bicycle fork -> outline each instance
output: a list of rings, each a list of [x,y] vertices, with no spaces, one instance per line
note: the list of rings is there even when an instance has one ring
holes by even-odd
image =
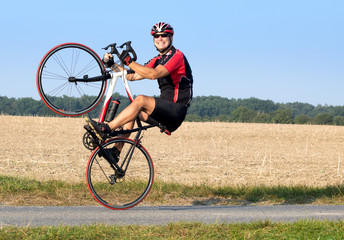
[[[134,139],[134,144],[132,144],[127,152],[126,152],[122,163],[121,166],[118,166],[118,163],[114,164],[117,169],[121,171],[122,171],[123,175],[122,177],[124,177],[127,170],[129,166],[131,161],[134,154],[134,151],[138,149],[135,149],[141,144],[141,140],[142,136],[141,137],[142,130],[139,130]],[[109,161],[108,158],[107,160]]]
[[[138,143],[138,141],[135,141],[135,143],[131,145],[129,149],[125,154],[123,161],[120,166],[115,162],[110,161],[110,158],[107,152],[106,153],[101,145],[100,144],[99,148],[102,153],[103,154],[105,153],[105,158],[108,162],[115,173],[109,176],[110,181],[108,182],[112,185],[116,183],[118,179],[123,179],[125,176],[127,170],[131,161]]]

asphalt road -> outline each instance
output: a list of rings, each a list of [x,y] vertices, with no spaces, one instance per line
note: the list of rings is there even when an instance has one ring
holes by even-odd
[[[214,223],[228,223],[249,222],[263,220],[269,220],[275,222],[290,222],[302,219],[337,220],[344,220],[344,206],[324,205],[319,206],[315,205],[282,205],[280,206],[146,206],[139,206],[128,210],[116,211],[101,207],[61,207],[49,206],[39,207],[35,206],[11,207],[4,206],[0,207],[0,228],[6,226],[45,226],[68,225],[84,225],[100,223],[111,225],[129,225],[133,224],[144,225],[164,225],[174,222],[191,222]]]

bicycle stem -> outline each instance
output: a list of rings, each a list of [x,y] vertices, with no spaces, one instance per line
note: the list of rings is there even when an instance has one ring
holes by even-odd
[[[104,81],[111,78],[111,74],[108,73],[103,75],[90,78],[89,79],[88,75],[84,75],[83,78],[81,78],[69,77],[68,80],[70,82],[91,82]]]

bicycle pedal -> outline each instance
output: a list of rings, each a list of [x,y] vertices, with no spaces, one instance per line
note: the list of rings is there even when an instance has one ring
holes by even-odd
[[[98,139],[103,140],[105,139],[96,131],[96,130],[92,124],[90,119],[86,116],[84,116],[84,118],[90,129],[89,130],[93,132],[96,136]]]

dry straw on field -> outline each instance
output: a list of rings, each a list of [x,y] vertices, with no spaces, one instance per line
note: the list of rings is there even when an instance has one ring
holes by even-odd
[[[266,124],[218,123],[191,123],[185,122],[171,137],[160,133],[158,129],[151,129],[146,132],[142,143],[149,151],[154,163],[156,179],[167,182],[177,182],[189,184],[234,185],[250,184],[283,185],[291,185],[300,184],[316,186],[322,186],[342,183],[344,174],[344,128],[339,126],[284,125]],[[77,182],[85,181],[86,166],[90,152],[83,147],[82,142],[84,120],[80,118],[17,117],[11,116],[0,116],[1,121],[0,150],[0,174],[12,176],[23,176],[43,180],[56,179]]]

